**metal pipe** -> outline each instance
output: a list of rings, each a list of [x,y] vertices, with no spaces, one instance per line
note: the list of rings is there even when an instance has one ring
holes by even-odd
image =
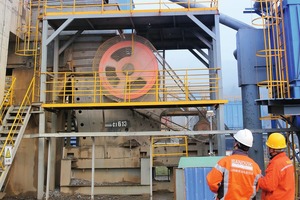
[[[149,164],[150,169],[150,173],[149,174],[150,178],[149,182],[150,180],[150,189],[149,193],[150,191],[149,197],[150,195],[149,199],[152,200],[153,198],[153,187],[152,183],[153,185],[152,179],[153,173],[152,175],[153,160],[153,139],[151,135],[150,139],[150,143],[151,143],[149,151],[150,163],[149,161],[150,166]]]
[[[227,15],[220,13],[219,16],[220,23],[226,26],[235,30],[244,29],[252,29],[255,28],[241,21],[235,19]],[[187,8],[206,8],[206,6],[199,4],[193,4],[189,3],[188,4],[189,0],[169,0],[176,3],[180,3],[179,5],[184,7]],[[181,3],[184,2],[186,3]]]
[[[92,138],[92,171],[91,186],[91,200],[94,200],[94,185],[95,169],[95,139],[94,137],[90,137]]]
[[[212,126],[213,118],[215,115],[213,111],[212,110],[208,110],[206,114],[206,116],[210,123],[210,131],[212,131]],[[209,136],[209,155],[212,156],[214,155],[213,150],[213,136],[211,133]]]
[[[51,163],[51,156],[52,158],[51,153],[51,138],[49,138],[48,141],[48,155],[47,168],[46,189],[46,198],[44,199],[48,200],[49,198],[49,193],[50,183],[50,179]]]

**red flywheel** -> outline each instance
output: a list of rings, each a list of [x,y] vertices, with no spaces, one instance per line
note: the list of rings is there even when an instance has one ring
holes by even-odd
[[[101,59],[99,65],[99,72],[101,83],[105,91],[114,96],[121,99],[136,99],[148,93],[155,83],[157,78],[158,68],[158,64],[155,56],[151,50],[145,45],[139,42],[135,41],[122,41],[113,45],[106,50]]]

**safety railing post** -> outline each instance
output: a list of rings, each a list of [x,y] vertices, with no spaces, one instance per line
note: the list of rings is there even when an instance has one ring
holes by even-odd
[[[185,99],[186,101],[189,100],[189,93],[188,78],[188,74],[186,69],[186,73],[184,78],[184,82],[185,88],[184,86],[185,90]]]
[[[63,103],[66,103],[66,89],[67,79],[67,75],[68,74],[64,73],[63,88],[63,93],[62,100],[63,98]]]
[[[99,102],[102,103],[102,98],[103,92],[102,89],[103,91],[102,86],[102,81],[99,75]]]
[[[131,92],[131,86],[130,79],[128,75],[128,71],[126,71],[126,77],[124,87],[125,87],[124,90],[124,102],[127,102],[126,100],[128,95],[128,101],[129,103],[130,102],[130,98],[132,90]]]

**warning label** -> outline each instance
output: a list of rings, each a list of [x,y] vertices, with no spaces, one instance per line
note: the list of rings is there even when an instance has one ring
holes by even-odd
[[[11,165],[12,163],[12,146],[5,146],[4,157],[4,165]]]
[[[9,149],[7,149],[5,156],[5,158],[11,158],[11,154]]]

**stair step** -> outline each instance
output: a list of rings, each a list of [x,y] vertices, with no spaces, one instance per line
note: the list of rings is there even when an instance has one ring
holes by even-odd
[[[1,126],[5,127],[12,127],[13,123],[6,123]],[[16,126],[22,126],[22,124],[13,124]]]
[[[22,128],[19,126],[14,126],[16,127],[11,127],[4,129],[0,130],[0,133],[4,134],[9,132],[10,130],[14,130],[15,132],[20,130]]]
[[[14,115],[14,116],[18,114],[19,110],[14,111],[14,110],[10,112],[10,115]],[[28,109],[27,110],[23,110],[20,114],[25,115],[27,113]]]
[[[14,110],[19,109],[21,108],[21,106],[14,106],[13,108]],[[30,107],[31,106],[22,106],[23,107],[22,108],[26,108],[26,109]]]
[[[0,141],[5,141],[7,138],[8,137],[0,137]],[[14,136],[13,139],[13,141],[16,141],[17,137],[18,136]]]
[[[15,120],[16,118],[16,116],[9,116],[9,117],[5,119],[7,120]],[[22,117],[23,120],[25,117]]]
[[[38,110],[36,111],[31,111],[31,114],[39,114],[44,113],[44,111],[40,111]]]
[[[9,130],[2,130],[1,132],[0,130],[0,134],[7,134],[11,131]],[[18,131],[19,130],[15,130],[15,135]]]

